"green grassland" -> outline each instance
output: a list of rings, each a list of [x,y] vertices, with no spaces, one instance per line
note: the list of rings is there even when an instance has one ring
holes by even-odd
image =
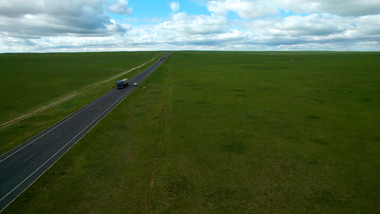
[[[3,154],[17,145],[22,142],[48,127],[77,109],[108,91],[115,86],[114,81],[108,82],[92,88],[92,85],[114,76],[122,72],[141,65],[155,57],[156,61],[164,52],[114,52],[112,53],[66,53],[44,54],[0,54],[0,124],[1,124],[37,109],[43,106],[63,98],[75,92],[80,92],[77,96],[61,104],[29,118],[7,127],[0,127],[0,154]],[[143,67],[126,75],[126,77],[132,76],[143,69]]]
[[[380,181],[379,169],[380,165],[380,110],[380,53],[264,52],[173,52],[165,63],[144,82],[145,88],[140,87],[129,96],[32,186],[7,208],[4,213],[379,213]]]

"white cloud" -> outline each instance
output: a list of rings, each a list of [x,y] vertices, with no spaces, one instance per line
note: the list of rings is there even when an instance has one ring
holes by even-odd
[[[170,5],[171,10],[174,12],[178,11],[180,8],[180,6],[178,2],[171,2]]]
[[[132,9],[127,7],[128,3],[128,1],[124,0],[117,0],[117,2],[109,7],[110,12],[118,14],[130,14],[132,13]]]
[[[218,15],[226,15],[229,11],[238,13],[240,17],[245,18],[254,18],[268,15],[277,14],[277,9],[273,1],[263,0],[222,0],[224,1],[216,0],[212,0],[207,3],[207,7],[209,11]]]
[[[9,36],[30,38],[32,37],[51,36],[57,35],[72,34],[80,36],[84,36],[93,35],[93,36],[120,33],[125,31],[122,26],[111,22],[109,16],[104,9],[102,0],[84,0],[80,1],[74,0],[57,1],[53,0],[31,0],[27,1],[17,0],[2,0],[0,3],[0,27],[1,31],[7,32]]]
[[[293,11],[299,13],[327,13],[339,15],[350,16],[354,16],[371,15],[380,13],[380,0],[284,0],[280,5],[285,8]]]
[[[167,20],[156,25],[151,25],[135,27],[127,31],[125,37],[129,38],[128,42],[136,47],[143,47],[153,49],[160,47],[163,49],[170,49],[174,50],[183,49],[221,49],[220,45],[224,44],[223,48],[228,48],[227,43],[233,41],[237,41],[241,39],[240,35],[235,29],[229,29],[227,19],[224,17],[213,15],[210,16],[206,15],[201,15],[193,16],[183,12],[179,13],[175,13],[170,15]]]
[[[224,33],[227,29],[227,18],[211,15],[212,16],[202,15],[194,16],[190,16],[185,13],[176,13],[171,16],[169,20],[162,23],[159,26],[172,31],[172,33],[181,33],[184,35],[207,34]]]
[[[250,44],[264,44],[269,47],[277,48],[282,47],[294,47],[307,49],[346,50],[356,50],[359,43],[377,45],[367,50],[376,50],[380,49],[378,41],[380,41],[380,32],[379,27],[380,19],[380,15],[372,15],[360,17],[343,17],[335,15],[323,14],[311,14],[306,16],[300,16],[298,15],[287,17],[283,19],[278,18],[261,20],[254,20],[247,22],[240,22],[240,25],[253,35]]]
[[[87,12],[102,13],[104,12],[102,4],[103,4],[103,0],[83,0],[79,1],[75,0],[57,1],[53,0],[31,0],[27,1],[19,0],[2,0],[0,3],[0,16],[11,17],[21,17],[27,14],[32,15],[38,15],[40,14],[62,16],[70,16],[72,17],[77,16],[81,16],[82,14]]]
[[[273,28],[272,34],[282,35],[303,36],[318,36],[331,35],[341,33],[351,26],[343,20],[337,16],[312,14],[307,16],[292,16],[284,18],[282,21],[274,24],[272,30]]]
[[[225,15],[229,12],[236,12],[241,18],[248,19],[277,14],[282,10],[291,11],[298,13],[326,13],[347,16],[356,16],[371,15],[380,13],[380,0],[209,0],[207,3],[207,7],[209,11],[218,15]]]

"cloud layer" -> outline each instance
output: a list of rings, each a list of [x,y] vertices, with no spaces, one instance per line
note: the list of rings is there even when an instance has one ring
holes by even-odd
[[[206,1],[200,7],[206,8],[208,13],[197,15],[190,14],[177,2],[170,2],[167,6],[172,12],[165,17],[154,23],[134,24],[121,20],[115,21],[112,14],[129,17],[133,15],[133,11],[126,0],[68,0],[64,1],[46,0],[1,0],[0,5],[0,52],[23,52],[80,51],[145,50],[180,50],[189,49],[212,50],[375,50],[380,51],[380,1],[376,0],[229,0],[212,0]]]
[[[282,4],[278,4],[283,6],[284,8],[293,10],[294,12],[301,13],[328,13],[337,15],[350,16],[358,16],[380,14],[380,1],[376,0],[287,0]]]

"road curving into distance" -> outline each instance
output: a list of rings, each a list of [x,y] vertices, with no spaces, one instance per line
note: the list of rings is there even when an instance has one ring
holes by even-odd
[[[26,141],[7,153],[0,157],[0,212],[4,209],[24,191],[68,151],[76,143],[98,123],[119,103],[134,90],[133,82],[140,83],[162,64],[170,53],[168,51],[162,58],[145,70],[130,79],[128,86],[123,89],[113,89],[70,115],[54,125]]]

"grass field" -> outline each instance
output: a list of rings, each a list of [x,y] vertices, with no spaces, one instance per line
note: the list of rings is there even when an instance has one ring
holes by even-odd
[[[10,126],[0,128],[0,154],[4,153],[20,143],[46,128],[66,116],[70,113],[106,92],[115,86],[114,82],[109,82],[93,87],[94,84],[102,81],[130,69],[138,66],[154,58],[158,59],[164,52],[117,52],[115,53],[85,53],[27,54],[6,54],[0,55],[0,124],[1,124],[37,109],[76,92],[80,92],[77,96],[61,104],[27,119]],[[131,76],[142,70],[142,68],[126,75]]]
[[[52,168],[3,212],[5,213],[379,213],[380,183],[379,169],[380,165],[380,111],[380,53],[258,52],[173,52],[165,63],[143,83],[146,87],[134,91]]]

